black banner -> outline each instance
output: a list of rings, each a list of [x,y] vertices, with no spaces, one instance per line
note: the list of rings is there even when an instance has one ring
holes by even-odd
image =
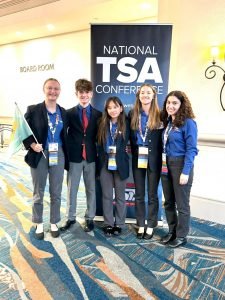
[[[139,87],[145,82],[149,83],[156,87],[159,106],[162,107],[163,102],[168,92],[168,83],[172,29],[172,25],[150,24],[134,24],[126,25],[99,24],[95,25],[91,25],[91,78],[94,88],[94,93],[92,101],[93,106],[102,112],[106,99],[110,96],[116,96],[121,99],[127,112],[132,108],[136,97],[136,93]],[[130,159],[130,176],[127,181],[126,192],[127,218],[135,218],[135,192]],[[102,216],[101,193],[100,182],[97,179],[97,215]],[[160,206],[159,219],[161,218],[161,212],[162,190],[160,185],[158,190]]]
[[[157,90],[159,106],[161,106],[164,100],[168,90],[168,82],[172,29],[172,25],[145,25],[134,24],[130,25],[91,25],[91,78],[94,85],[94,89],[93,104],[97,109],[102,110],[104,103],[108,96],[115,95],[119,97],[123,102],[127,112],[132,108],[136,93],[141,84],[147,82],[153,85]]]

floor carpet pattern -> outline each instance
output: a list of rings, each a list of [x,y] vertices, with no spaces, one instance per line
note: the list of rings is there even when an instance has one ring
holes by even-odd
[[[166,225],[156,228],[154,237],[151,241],[137,240],[135,233],[135,225],[127,224],[122,236],[106,238],[102,231],[102,222],[96,222],[94,231],[90,233],[85,233],[82,228],[83,217],[85,209],[85,196],[83,183],[81,182],[78,197],[78,222],[68,231],[61,234],[59,238],[53,239],[49,232],[49,196],[47,187],[44,207],[45,235],[44,241],[39,241],[33,238],[34,228],[31,221],[32,185],[29,168],[23,161],[24,151],[20,152],[9,160],[5,161],[4,148],[0,152],[0,299],[36,299],[41,300],[54,299],[58,300],[81,299],[92,299],[96,300],[111,299],[162,299],[225,300],[225,226],[211,222],[193,218],[187,244],[179,249],[171,249],[159,244],[159,238],[167,232]],[[65,216],[66,200],[66,181],[64,181],[62,197],[61,215]]]

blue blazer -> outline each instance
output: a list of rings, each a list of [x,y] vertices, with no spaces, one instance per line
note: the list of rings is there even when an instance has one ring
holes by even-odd
[[[124,139],[122,134],[117,134],[117,136],[115,140],[116,152],[116,158],[117,170],[122,181],[129,177],[129,157],[127,153],[126,148],[129,138],[130,133],[129,124],[128,120],[126,118],[126,128],[125,137]],[[104,164],[108,164],[108,154],[106,153],[103,145],[98,145],[97,150],[98,148],[98,163],[99,173]]]

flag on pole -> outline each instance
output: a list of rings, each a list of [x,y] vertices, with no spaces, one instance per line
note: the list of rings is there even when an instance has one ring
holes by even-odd
[[[13,121],[11,137],[10,136],[10,141],[7,153],[8,158],[9,158],[14,154],[19,151],[22,147],[22,141],[31,135],[33,135],[33,133],[24,117],[21,112],[16,102],[15,104],[15,112]]]

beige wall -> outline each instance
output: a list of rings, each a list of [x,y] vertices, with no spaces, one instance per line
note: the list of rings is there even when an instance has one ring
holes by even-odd
[[[216,138],[221,136],[225,137],[225,111],[222,111],[219,101],[219,95],[223,82],[222,77],[224,73],[218,69],[216,78],[210,80],[205,78],[205,69],[209,66],[211,61],[210,52],[210,46],[216,45],[222,45],[225,50],[225,1],[223,0],[159,0],[159,4],[158,13],[159,17],[158,22],[163,23],[169,23],[173,24],[173,34],[169,86],[169,90],[179,89],[185,91],[191,100],[198,124],[199,135],[208,134]],[[199,154],[196,158],[195,163],[195,177],[192,192],[192,215],[198,217],[219,222],[224,224],[224,211],[225,207],[224,184],[225,154],[225,144],[219,148],[215,147],[199,146]],[[225,64],[223,55],[221,55],[219,63],[225,70]],[[225,88],[223,94],[223,102],[225,107]]]
[[[225,0],[159,0],[158,17],[158,22],[163,23],[169,23],[173,24],[173,34],[169,86],[169,90],[178,89],[184,90],[190,98],[199,124],[199,133],[225,134],[225,112],[223,112],[219,102],[219,95],[223,80],[222,81],[223,72],[218,70],[216,78],[210,80],[205,78],[204,73],[206,68],[211,61],[209,47],[216,44],[222,45],[225,51]],[[220,64],[225,68],[224,56],[221,56]],[[223,97],[225,107],[225,90],[224,88]]]
[[[0,91],[1,115],[6,116],[12,116],[14,112],[14,103],[16,100],[23,113],[28,105],[44,101],[42,89],[43,82],[50,77],[55,77],[60,81],[62,89],[59,101],[66,109],[73,106],[76,101],[74,90],[74,81],[81,77],[90,78],[90,42],[89,31],[83,31],[81,32],[67,34],[46,38],[17,43],[0,47],[0,79],[1,77]],[[54,70],[50,68],[50,70],[30,72],[20,72],[20,67],[35,67],[49,65],[54,64]]]

